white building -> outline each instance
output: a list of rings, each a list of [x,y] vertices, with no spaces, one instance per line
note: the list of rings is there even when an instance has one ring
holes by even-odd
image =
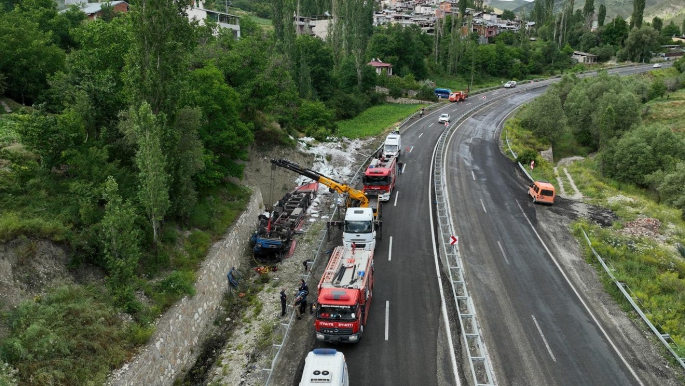
[[[205,20],[210,20],[217,23],[218,27],[232,30],[234,38],[239,39],[240,37],[240,31],[239,16],[207,9],[203,8],[203,0],[192,0],[187,10],[187,13],[189,20],[196,20],[200,22],[200,24],[204,24]]]

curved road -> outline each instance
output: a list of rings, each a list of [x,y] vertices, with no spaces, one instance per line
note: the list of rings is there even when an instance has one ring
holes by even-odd
[[[429,217],[432,204],[428,191],[433,148],[445,128],[436,121],[442,112],[449,112],[454,119],[469,109],[503,94],[510,95],[470,118],[454,131],[449,150],[449,190],[453,221],[460,238],[460,248],[470,290],[475,302],[498,385],[641,385],[640,381],[619,355],[556,266],[535,232],[535,207],[526,200],[523,180],[519,178],[513,166],[498,150],[498,126],[511,110],[540,94],[543,82],[471,96],[466,102],[446,105],[419,119],[415,119],[402,131],[404,174],[399,176],[395,193],[383,207],[383,237],[375,251],[375,282],[371,310],[363,339],[357,344],[335,346],[347,357],[351,385],[464,385],[462,368],[456,379],[451,351],[460,352],[460,347],[450,347],[437,276],[435,250]],[[647,66],[616,71],[623,73],[646,71]],[[445,288],[448,303],[452,301],[451,288]],[[456,326],[451,325],[450,336],[456,336]],[[326,346],[318,342],[309,348]],[[466,361],[458,361],[460,368]]]

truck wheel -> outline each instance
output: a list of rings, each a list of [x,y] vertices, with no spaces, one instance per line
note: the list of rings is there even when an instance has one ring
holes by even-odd
[[[532,199],[533,203],[536,203],[537,201],[535,196],[532,196]]]

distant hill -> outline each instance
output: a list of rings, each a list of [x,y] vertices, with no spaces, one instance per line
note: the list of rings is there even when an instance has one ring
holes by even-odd
[[[668,24],[672,19],[680,27],[685,16],[685,0],[647,0],[644,15],[644,22],[650,22],[656,16],[664,20],[664,25]],[[607,21],[618,15],[628,20],[630,16],[633,8],[633,0],[595,0],[594,4],[597,11],[600,5],[603,1],[607,9]],[[528,13],[532,9],[533,3],[525,0],[513,0],[509,1],[497,0],[493,0],[485,3],[493,8],[514,10],[517,14],[522,6]],[[585,0],[575,0],[575,9],[582,9],[585,3]],[[555,0],[555,9],[560,9],[566,0]]]
[[[502,10],[515,10],[529,3],[528,1],[524,0],[493,0],[486,3],[487,5],[494,8]]]

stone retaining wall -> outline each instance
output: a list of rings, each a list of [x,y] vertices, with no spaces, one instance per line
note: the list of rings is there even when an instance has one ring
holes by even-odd
[[[263,200],[259,189],[253,189],[253,194],[246,210],[226,233],[223,238],[212,246],[208,256],[197,273],[197,280],[195,285],[196,295],[192,297],[186,297],[176,304],[158,320],[155,332],[146,346],[128,363],[113,373],[107,383],[112,386],[145,385],[171,385],[179,374],[193,365],[200,351],[198,345],[203,343],[205,332],[217,316],[224,294],[228,287],[227,274],[231,267],[239,268],[248,247],[249,237],[254,230],[258,214],[264,210]]]

